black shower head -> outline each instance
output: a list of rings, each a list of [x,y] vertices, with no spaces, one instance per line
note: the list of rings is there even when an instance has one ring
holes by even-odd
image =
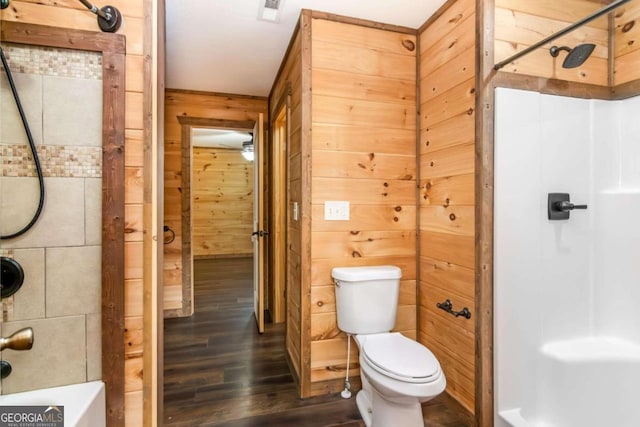
[[[572,49],[566,46],[552,46],[550,49],[550,53],[553,58],[557,57],[562,49],[563,50],[569,52],[562,64],[563,68],[576,68],[582,65],[589,57],[595,48],[595,44],[586,43],[588,44],[582,44],[577,46]]]
[[[0,0],[0,9],[4,9],[8,7],[9,5],[9,0]]]

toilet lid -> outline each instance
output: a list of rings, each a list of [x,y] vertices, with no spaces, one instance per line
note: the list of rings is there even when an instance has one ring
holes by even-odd
[[[404,381],[420,383],[431,382],[437,378],[441,367],[434,355],[424,346],[398,333],[383,334],[367,336],[366,340],[363,344],[363,353],[372,368],[387,376]]]

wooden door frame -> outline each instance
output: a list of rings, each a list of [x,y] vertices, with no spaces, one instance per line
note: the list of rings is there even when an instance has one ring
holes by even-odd
[[[275,112],[269,123],[269,135],[270,147],[267,168],[270,182],[268,204],[269,226],[270,236],[274,236],[268,242],[268,265],[273,266],[269,270],[269,279],[267,283],[269,294],[269,309],[274,311],[270,314],[274,323],[286,322],[286,302],[285,293],[287,289],[287,253],[286,249],[287,241],[288,207],[289,187],[287,177],[289,162],[287,148],[290,140],[291,128],[290,108],[291,86],[289,81],[284,92],[275,104],[275,109],[268,109]],[[284,108],[285,128],[284,148],[280,146],[283,141],[276,141],[274,133],[277,129],[276,125]],[[282,199],[279,207],[276,202],[278,194]],[[279,276],[276,265],[281,265],[282,269]],[[277,152],[284,149],[284,156],[279,156]],[[279,216],[283,219],[279,223],[275,221]]]
[[[106,420],[109,427],[124,426],[124,298],[124,198],[125,86],[125,39],[123,35],[3,21],[0,37],[4,42],[96,52],[102,55],[103,88],[102,139],[103,158],[102,165],[102,278],[101,304],[102,356],[102,380],[106,386]]]
[[[192,162],[192,147],[191,134],[192,128],[212,128],[233,130],[252,131],[256,121],[252,120],[244,121],[185,116],[179,115],[177,119],[181,126],[181,205],[182,261],[182,306],[178,309],[164,311],[164,317],[183,317],[192,315],[194,303],[193,298],[193,261],[191,235],[191,212],[192,198],[191,184]]]

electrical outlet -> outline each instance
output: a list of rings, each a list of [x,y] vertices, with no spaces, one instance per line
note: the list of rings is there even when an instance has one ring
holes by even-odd
[[[350,205],[348,201],[325,201],[325,209],[324,220],[332,220],[345,221],[350,219]]]

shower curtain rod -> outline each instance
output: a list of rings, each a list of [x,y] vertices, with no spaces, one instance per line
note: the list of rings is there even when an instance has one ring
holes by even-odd
[[[502,68],[513,61],[554,40],[599,17],[612,11],[618,7],[630,1],[631,0],[618,0],[575,23],[570,25],[556,33],[553,34],[533,45],[494,65],[494,70],[498,70]]]

